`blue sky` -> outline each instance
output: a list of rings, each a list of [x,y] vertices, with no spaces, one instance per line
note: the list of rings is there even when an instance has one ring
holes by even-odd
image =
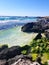
[[[6,15],[11,16],[49,16],[49,0],[0,0],[0,16],[3,15],[8,16]]]

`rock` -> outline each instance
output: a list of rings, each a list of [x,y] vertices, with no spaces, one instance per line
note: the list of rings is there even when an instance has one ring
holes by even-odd
[[[6,60],[0,60],[0,65],[6,65]]]
[[[38,33],[38,34],[35,38],[34,40],[41,39],[42,37],[41,33]]]
[[[48,29],[46,30],[45,31],[45,35],[49,40],[49,29]]]
[[[32,57],[28,55],[19,55],[15,56],[15,57],[10,59],[6,62],[8,62],[8,65],[17,65],[17,64],[21,65],[25,64],[26,65],[26,63],[29,64],[32,62]],[[24,64],[24,62],[25,62],[25,63]]]
[[[25,32],[29,32],[27,33],[31,32],[35,32],[38,33],[36,32],[40,33],[39,32],[43,33],[46,29],[49,29],[49,19],[43,18],[42,18],[36,22],[34,22],[28,23],[23,26],[22,25],[21,31]]]
[[[13,47],[5,49],[0,52],[0,59],[7,59],[12,58],[17,55],[20,55],[21,53],[21,48],[18,46],[13,46]]]
[[[9,49],[7,56],[10,58],[14,57],[14,56],[22,54],[21,53],[21,47],[19,46],[14,46],[10,48]]]
[[[23,32],[29,32],[33,30],[31,30],[33,27],[34,23],[32,22],[33,23],[28,23],[24,25],[21,29]]]
[[[0,65],[32,65],[36,64],[37,65],[43,65],[41,64],[40,63],[39,61],[42,61],[38,58],[36,61],[32,61],[32,57],[29,55],[24,55],[20,54],[22,55],[17,55],[14,57],[7,60],[0,60]]]
[[[31,64],[29,65],[42,65],[40,64],[39,63],[35,61],[36,62],[34,62]]]
[[[29,55],[18,55],[13,58],[7,61],[8,63],[8,65],[43,65],[38,62],[40,60],[38,57],[37,61],[32,61],[32,57]]]
[[[41,57],[39,55],[36,60],[36,62],[37,62],[42,65],[41,61]]]
[[[8,48],[8,45],[4,45],[0,47],[0,52],[3,50]]]
[[[9,65],[14,64],[12,63],[16,63],[14,62],[23,57],[23,55],[16,55],[15,57],[8,60],[7,63]]]
[[[28,23],[24,25],[21,29],[23,32],[29,32],[27,33],[32,32],[42,32],[43,30],[42,31],[42,26],[38,24],[40,23],[36,22],[31,22],[33,23]]]

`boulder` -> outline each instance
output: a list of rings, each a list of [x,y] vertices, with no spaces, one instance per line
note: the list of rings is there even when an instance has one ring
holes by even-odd
[[[21,48],[18,46],[13,46],[13,47],[5,49],[0,52],[0,59],[7,59],[12,58],[17,55],[20,55],[21,53]]]
[[[28,23],[24,25],[21,29],[23,32],[29,32],[33,30],[31,30],[33,27],[34,23],[32,22],[33,23]]]

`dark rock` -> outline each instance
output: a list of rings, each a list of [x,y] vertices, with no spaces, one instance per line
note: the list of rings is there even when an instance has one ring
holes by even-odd
[[[17,55],[20,55],[21,53],[21,48],[18,46],[13,46],[13,47],[5,49],[0,52],[0,59],[7,59],[12,58]]]
[[[32,32],[42,32],[43,31],[42,28],[41,24],[40,26],[38,22],[34,23],[33,21],[32,23],[28,23],[24,25],[21,29],[23,32],[29,32],[27,33]]]
[[[41,61],[41,57],[37,57],[36,61],[40,64],[42,65]]]
[[[23,32],[28,32],[32,31],[32,30],[34,23],[32,22],[33,23],[28,23],[24,25],[21,29]]]
[[[7,54],[8,57],[11,58],[17,55],[20,55],[21,53],[21,47],[17,46],[12,46],[14,47],[9,48],[9,50]]]
[[[4,46],[0,47],[0,52],[3,50],[8,48],[8,45],[2,45]]]
[[[41,33],[45,31],[47,29],[49,29],[49,19],[43,18],[41,19],[36,22],[34,22],[28,23],[23,26],[22,26],[21,30],[24,32],[37,32],[35,33],[39,32],[37,33],[41,32]]]
[[[38,34],[35,38],[34,40],[41,39],[42,37],[41,33],[38,33]]]
[[[48,29],[46,30],[45,31],[45,35],[49,40],[49,29]]]
[[[27,45],[24,46],[20,49],[23,50],[21,51],[26,50],[26,54],[29,54],[30,52],[31,46]]]

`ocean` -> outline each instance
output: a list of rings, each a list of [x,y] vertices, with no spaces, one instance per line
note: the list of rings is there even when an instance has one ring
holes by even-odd
[[[27,23],[30,22],[36,22],[37,20],[37,18],[35,17],[28,17],[14,16],[0,16],[0,45],[8,44],[9,47],[19,45],[21,46],[29,44],[31,41],[37,34],[33,33],[26,33],[21,31],[21,27]]]

